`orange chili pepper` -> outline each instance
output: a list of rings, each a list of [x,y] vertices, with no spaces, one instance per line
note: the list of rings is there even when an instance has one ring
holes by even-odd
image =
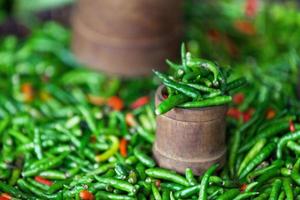
[[[128,125],[132,127],[136,126],[137,124],[136,119],[135,121],[134,117],[132,113],[126,113],[125,118],[125,120],[127,124]]]
[[[149,103],[149,97],[147,96],[143,96],[139,98],[133,102],[130,106],[132,109],[135,109],[140,107],[148,103]]]
[[[119,111],[122,110],[122,109],[124,106],[123,100],[116,96],[113,96],[109,98],[107,102],[108,105],[113,108],[113,110]]]
[[[24,96],[24,98],[25,102],[29,102],[33,100],[34,96],[34,91],[32,86],[31,83],[24,83],[23,85],[22,83],[21,90],[21,91]]]
[[[2,193],[0,197],[0,200],[11,200],[12,198],[9,194],[5,193]]]
[[[94,195],[90,192],[87,190],[83,190],[81,191],[80,191],[79,195],[82,200],[93,200],[94,199]]]
[[[35,178],[35,182],[36,181],[42,184],[50,186],[53,184],[52,181],[50,181],[40,176],[36,176]]]
[[[266,116],[267,119],[271,119],[275,117],[276,116],[276,112],[272,109],[270,107],[267,111]]]
[[[100,96],[96,96],[92,95],[88,94],[90,95],[87,95],[88,101],[92,104],[97,106],[101,106],[105,104],[106,102],[106,98]]]
[[[128,143],[126,139],[124,138],[123,137],[120,141],[119,147],[120,153],[123,157],[127,157],[127,143]]]
[[[236,30],[244,34],[251,36],[256,34],[256,29],[252,23],[248,21],[244,20],[237,20],[234,22],[234,26]]]
[[[247,185],[248,184],[244,183],[240,186],[240,191],[243,192],[247,189]]]

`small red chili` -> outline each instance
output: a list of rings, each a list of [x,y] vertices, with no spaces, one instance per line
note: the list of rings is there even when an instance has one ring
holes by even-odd
[[[160,180],[156,180],[155,183],[156,186],[159,187],[160,187],[161,181]]]
[[[91,193],[87,190],[83,190],[81,191],[80,191],[79,195],[82,200],[93,200],[94,198],[93,194]]]
[[[143,96],[139,98],[130,105],[131,109],[135,109],[140,107],[148,103],[149,103],[149,97],[147,96]]]
[[[247,189],[247,185],[248,184],[244,183],[240,186],[240,191],[243,192]]]
[[[36,181],[42,184],[50,186],[53,184],[52,181],[50,181],[40,176],[36,176],[35,178],[35,182]]]
[[[163,98],[166,99],[168,98],[168,95],[166,94],[162,94]]]
[[[212,29],[208,31],[208,36],[211,41],[215,43],[220,43],[222,41],[222,37],[221,33],[217,30],[216,29]]]
[[[97,139],[95,135],[92,135],[90,138],[90,142],[92,143],[96,143],[97,141]]]
[[[238,120],[240,119],[242,113],[237,109],[235,108],[229,108],[228,113],[227,111],[227,116],[231,117]]]
[[[240,93],[235,94],[233,97],[233,101],[235,104],[239,104],[243,103],[245,97],[243,93],[240,92]]]
[[[289,122],[289,129],[291,132],[295,132],[295,126],[292,120]]]
[[[252,116],[251,113],[247,112],[243,113],[243,121],[244,123],[250,120]]]
[[[258,0],[247,0],[245,6],[245,14],[246,16],[251,17],[255,16],[256,12],[257,12],[258,4]]]

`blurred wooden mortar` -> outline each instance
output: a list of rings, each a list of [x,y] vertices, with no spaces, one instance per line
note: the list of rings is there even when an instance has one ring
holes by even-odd
[[[151,70],[155,68],[166,69],[165,58],[173,59],[178,56],[180,41],[182,34],[182,0],[129,0],[125,1],[117,0],[79,0],[76,7],[72,18],[73,34],[72,47],[73,51],[79,60],[93,68],[99,70],[112,74],[124,76],[138,76],[152,74]]]

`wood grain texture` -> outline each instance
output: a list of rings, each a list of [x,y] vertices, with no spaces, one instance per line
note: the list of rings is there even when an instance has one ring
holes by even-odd
[[[118,0],[79,0],[73,14],[72,20],[73,32],[72,47],[73,51],[82,62],[92,66],[92,68],[104,71],[108,73],[124,76],[133,76],[148,75],[152,73],[151,69],[166,69],[165,58],[174,59],[179,56],[179,50],[182,33],[182,0],[130,0],[126,1]]]
[[[225,134],[226,124],[225,120],[227,109],[227,105],[222,106],[216,106],[204,108],[186,109],[176,108],[163,115],[157,117],[157,125],[156,138],[153,150],[155,158],[161,167],[169,168],[184,174],[185,168],[190,167],[198,175],[202,174],[210,165],[217,162],[222,165],[225,160],[226,149],[225,138]],[[163,100],[162,93],[163,85],[157,89],[155,100],[157,105]]]

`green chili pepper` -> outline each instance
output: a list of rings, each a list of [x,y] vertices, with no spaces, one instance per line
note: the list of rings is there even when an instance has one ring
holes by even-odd
[[[259,192],[246,192],[241,194],[240,194],[236,196],[233,200],[250,199],[248,198],[255,196],[259,194]]]
[[[216,170],[218,166],[217,164],[213,165],[204,173],[204,174],[200,184],[199,198],[197,199],[202,200],[206,200],[207,198],[207,189],[209,182],[209,178]]]
[[[197,184],[197,181],[194,177],[192,169],[188,168],[186,168],[185,172],[185,176],[190,185],[192,186]]]
[[[230,200],[234,199],[237,195],[239,195],[240,192],[239,189],[232,189],[228,190],[217,198],[217,200]]]
[[[174,81],[169,78],[165,75],[159,72],[154,70],[153,72],[161,79],[166,86],[176,90],[189,97],[196,99],[200,97],[201,96],[199,92],[195,89],[180,83]]]
[[[289,141],[293,141],[299,139],[300,139],[300,131],[296,132],[292,134],[289,133],[281,138],[278,143],[277,146],[277,150],[276,154],[279,159],[282,157],[282,150],[284,146]]]
[[[187,108],[198,108],[202,107],[215,106],[219,105],[228,104],[230,101],[231,103],[232,97],[230,96],[218,96],[209,99],[201,100],[203,101],[198,101],[188,102],[180,105],[180,107]]]
[[[237,156],[236,152],[238,151],[240,145],[241,139],[241,133],[238,129],[237,131],[235,131],[233,138],[232,136],[231,148],[229,154],[229,159],[228,163],[231,175],[232,176],[234,175],[235,169],[236,156]]]
[[[155,111],[156,114],[159,115],[163,114],[167,112],[173,108],[183,103],[184,103],[189,100],[189,99],[190,98],[183,94],[179,94],[172,96],[168,96],[168,98],[160,103],[157,107]]]
[[[264,139],[261,139],[255,144],[244,158],[244,159],[240,165],[238,172],[238,175],[240,175],[242,171],[253,158],[261,151],[265,144],[266,144],[267,140],[263,138]]]
[[[152,183],[152,193],[153,195],[155,200],[162,200],[161,194],[160,194],[158,189],[155,184],[156,183]]]
[[[65,153],[57,157],[50,160],[47,161],[49,162],[43,163],[42,163],[36,166],[35,168],[29,169],[23,172],[22,174],[24,177],[37,175],[39,173],[43,171],[51,168],[55,166],[56,166],[62,162],[67,155],[69,153]]]
[[[276,179],[273,184],[272,189],[270,194],[270,198],[268,199],[273,200],[279,199],[278,198],[280,192],[280,190],[282,183],[282,181],[280,179]]]
[[[126,195],[114,194],[102,191],[100,191],[96,193],[96,198],[99,199],[115,200],[136,200],[136,198],[127,196]]]
[[[160,168],[150,168],[145,171],[148,176],[155,178],[166,180],[176,183],[186,186],[189,186],[189,184],[185,178],[169,170]]]
[[[154,160],[148,156],[140,150],[140,147],[136,147],[135,149],[134,147],[134,154],[138,159],[141,163],[148,167],[154,167],[156,165]]]
[[[270,155],[275,148],[276,147],[275,143],[271,143],[267,145],[261,150],[261,151],[253,160],[249,162],[247,167],[242,171],[239,177],[240,179],[244,178],[247,174],[251,172],[251,170],[259,164],[266,158]]]
[[[283,188],[285,192],[286,196],[286,199],[288,200],[292,200],[294,199],[293,194],[292,188],[292,184],[289,178],[284,178],[283,181]]]

